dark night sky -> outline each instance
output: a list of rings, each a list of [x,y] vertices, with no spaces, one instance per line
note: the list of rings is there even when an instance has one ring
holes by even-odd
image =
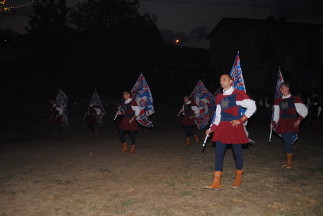
[[[164,37],[164,42],[174,42],[176,38],[180,39],[180,46],[209,47],[209,43],[205,38],[212,30],[221,19],[222,17],[239,18],[255,18],[254,9],[252,4],[253,0],[140,0],[140,12],[145,12],[156,15],[158,19],[157,25]],[[323,24],[323,0],[256,0],[256,19],[264,19],[270,16],[274,16],[276,21],[285,15],[287,22],[295,22]],[[0,29],[10,28],[19,32],[25,33],[24,26],[28,24],[28,16],[20,15],[8,15],[0,14]],[[6,6],[15,6],[21,4],[26,4],[30,0],[7,0]],[[84,2],[81,0],[67,0],[67,5],[72,6],[79,2]],[[31,5],[18,10],[21,12],[30,12],[32,9]]]

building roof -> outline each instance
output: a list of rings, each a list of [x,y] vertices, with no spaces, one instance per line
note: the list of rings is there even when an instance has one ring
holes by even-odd
[[[271,24],[276,23],[274,24],[281,25],[293,25],[299,27],[306,27],[304,26],[310,27],[310,26],[319,28],[323,27],[323,24],[315,24],[301,23],[289,22],[285,22],[285,17],[282,18],[278,21],[274,21],[274,18],[271,16],[264,20],[255,19],[237,18],[229,18],[223,17],[220,21],[206,38],[208,41],[212,36],[212,35],[216,33],[219,29],[222,26],[229,23],[235,24],[240,23],[247,24],[245,23],[254,24],[258,24],[265,25],[270,23]]]

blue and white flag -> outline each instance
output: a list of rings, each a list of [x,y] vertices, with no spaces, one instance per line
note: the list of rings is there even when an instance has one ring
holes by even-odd
[[[101,111],[101,112],[97,117],[97,119],[98,123],[102,124],[102,118],[104,117],[106,113],[103,106],[101,102],[98,94],[95,88],[93,95],[92,94],[92,98],[94,105],[98,107]]]
[[[282,96],[282,95],[279,89],[280,89],[281,84],[285,83],[284,82],[284,81],[281,71],[280,66],[279,68],[277,78],[276,88],[275,93],[275,99],[277,99],[277,98]],[[292,144],[298,139],[298,135],[296,134],[294,134],[292,138]],[[274,110],[273,108],[272,117],[272,123],[273,121],[274,114]],[[275,126],[276,128],[278,126],[278,122],[276,122]],[[274,128],[273,130],[276,132],[276,129]],[[281,138],[281,134],[277,134],[280,136]]]
[[[67,108],[68,102],[68,98],[64,92],[59,89],[58,92],[56,99],[56,102],[60,107],[61,108],[63,113],[62,123],[66,128],[69,124],[68,123],[68,113]]]
[[[152,95],[147,82],[142,73],[133,87],[131,91],[131,98],[136,101],[140,110],[140,114],[139,115],[136,119],[141,125],[148,127],[153,127],[153,125],[151,121],[149,121],[148,116],[152,115],[154,113],[153,100]]]
[[[196,103],[199,109],[199,116],[196,118],[194,120],[199,130],[203,129],[204,127],[208,125],[215,111],[216,107],[215,100],[212,94],[208,91],[204,85],[200,79],[190,96],[191,100],[195,103]]]
[[[239,52],[237,54],[231,70],[230,73],[231,78],[232,76],[233,82],[233,87],[238,90],[244,90],[246,93],[246,89],[243,77],[242,72],[240,61]]]

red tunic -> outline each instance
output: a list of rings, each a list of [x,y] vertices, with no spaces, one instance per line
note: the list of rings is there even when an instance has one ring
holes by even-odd
[[[192,110],[192,106],[197,106],[197,104],[193,102],[189,103],[191,104],[185,104],[183,105],[184,109],[184,117],[182,123],[182,125],[193,125],[191,126],[195,125],[194,118],[189,119],[191,118],[190,117],[194,115],[194,110]]]
[[[87,123],[96,123],[98,122],[97,117],[97,116],[96,112],[94,108],[98,108],[98,106],[94,105],[93,106],[89,106],[88,108],[88,112]]]
[[[219,125],[216,128],[212,140],[213,142],[220,141],[226,144],[238,144],[249,143],[249,140],[245,131],[243,124],[238,124],[237,127],[232,127],[230,122],[233,120],[237,120],[242,117],[240,113],[241,106],[237,105],[235,101],[241,101],[245,99],[250,99],[247,94],[243,91],[239,90],[234,90],[231,95],[223,95],[223,93],[216,96],[216,105],[221,105],[221,117]]]
[[[135,118],[130,124],[129,122],[134,115],[135,115],[135,111],[133,110],[131,106],[138,106],[138,104],[133,100],[131,100],[131,102],[127,104],[123,103],[122,105],[124,110],[124,118],[123,118],[121,123],[119,127],[119,129],[125,130],[129,130],[138,131],[138,129],[137,124]]]
[[[59,111],[55,108],[60,106],[56,105],[54,106],[52,106],[51,112],[50,125],[57,125],[62,124],[62,120],[63,116],[59,115]]]
[[[300,97],[294,96],[293,95],[289,98],[282,99],[282,97],[275,99],[274,105],[278,105],[279,107],[279,117],[278,124],[276,127],[276,132],[279,133],[285,133],[290,132],[299,133],[299,127],[294,127],[294,124],[297,120],[297,113],[295,105],[295,103],[303,103],[302,99]]]

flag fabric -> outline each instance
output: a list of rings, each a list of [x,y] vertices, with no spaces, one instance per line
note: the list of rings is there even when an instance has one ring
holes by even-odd
[[[279,89],[280,89],[281,84],[285,82],[284,81],[281,71],[280,66],[279,68],[277,78],[276,88],[275,93],[275,99],[276,99],[281,96],[282,96],[282,95]],[[294,134],[292,138],[292,144],[298,139],[298,135],[296,134]],[[272,123],[273,121],[274,114],[274,110],[273,108],[272,117]],[[277,126],[278,126],[278,122],[276,122],[275,127]],[[276,132],[276,129],[274,128],[273,130]],[[277,134],[280,136],[281,138],[281,134]]]
[[[148,117],[154,113],[153,100],[153,98],[147,82],[142,73],[133,87],[131,91],[131,98],[136,101],[140,110],[140,112],[139,116],[137,116],[136,120],[142,125],[148,127],[153,127],[153,125],[151,121],[149,121]]]
[[[95,88],[93,95],[92,94],[92,98],[94,105],[98,107],[101,111],[101,112],[97,117],[97,119],[98,123],[102,124],[102,120],[106,113],[103,106],[101,102],[98,94]]]
[[[216,107],[215,100],[215,99],[212,94],[208,91],[204,85],[201,80],[199,80],[195,88],[191,94],[190,97],[193,102],[196,103],[199,109],[199,116],[194,120],[199,130],[203,129],[206,125],[207,126],[212,117],[215,112]]]
[[[68,98],[64,92],[60,89],[59,88],[58,93],[56,98],[56,102],[60,107],[61,108],[63,113],[62,123],[66,128],[69,124],[68,123],[68,113],[67,108],[68,102]]]
[[[221,88],[220,86],[214,93],[213,96],[216,100],[216,96],[221,93],[222,93]]]
[[[243,77],[242,72],[240,61],[239,52],[237,54],[231,70],[230,73],[231,78],[232,76],[233,82],[233,87],[238,90],[244,90],[246,92],[245,84],[244,81]]]

